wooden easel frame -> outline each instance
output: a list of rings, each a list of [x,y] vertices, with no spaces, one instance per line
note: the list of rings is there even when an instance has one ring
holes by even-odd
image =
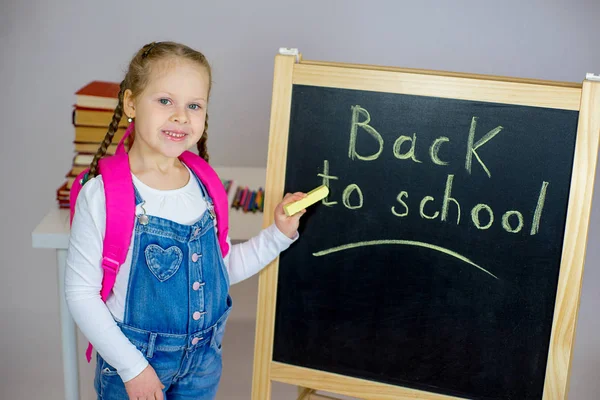
[[[306,61],[291,55],[276,55],[275,62],[267,172],[264,223],[265,227],[273,223],[273,210],[283,196],[292,94],[292,86],[296,84],[386,92],[542,107],[580,111],[561,264],[547,365],[543,399],[548,400],[565,399],[568,393],[572,353],[579,306],[587,238],[600,136],[600,82],[585,81],[581,84],[432,71]],[[299,399],[329,399],[313,392],[319,390],[372,400],[425,399],[455,399],[448,396],[339,375],[272,361],[279,257],[260,273],[253,378],[252,400],[271,400],[271,382],[276,381],[299,386]]]

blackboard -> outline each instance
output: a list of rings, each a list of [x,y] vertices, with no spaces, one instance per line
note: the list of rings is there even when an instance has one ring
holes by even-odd
[[[284,192],[307,191],[325,182],[331,190],[328,198],[308,211],[302,222],[299,241],[280,256],[273,354],[274,361],[412,388],[473,399],[542,399],[564,235],[579,111],[369,91],[294,85],[292,98]]]
[[[286,192],[307,191],[326,183],[331,193],[323,202],[310,207],[301,220],[300,239],[260,272],[253,374],[252,400],[270,400],[272,381],[299,386],[299,399],[321,398],[315,390],[371,400],[408,399],[563,399],[567,397],[600,135],[600,82],[586,79],[582,84],[446,72],[303,60],[299,55],[275,56],[263,227],[274,223],[274,210]]]

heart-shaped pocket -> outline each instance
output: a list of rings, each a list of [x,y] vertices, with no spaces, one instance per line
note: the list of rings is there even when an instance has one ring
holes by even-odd
[[[155,244],[149,244],[145,250],[145,256],[148,267],[153,274],[160,282],[164,282],[173,276],[179,268],[181,264],[183,256],[181,249],[176,246],[172,246],[166,249],[164,249]]]

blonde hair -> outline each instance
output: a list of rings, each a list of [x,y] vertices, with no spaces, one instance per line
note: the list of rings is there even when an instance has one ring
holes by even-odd
[[[194,62],[206,69],[209,79],[209,95],[212,83],[211,68],[205,56],[201,53],[185,45],[173,42],[153,42],[142,47],[134,56],[130,62],[127,73],[120,85],[120,90],[118,96],[118,104],[115,109],[112,120],[104,139],[95,155],[90,167],[88,178],[95,177],[98,173],[98,162],[105,154],[112,141],[120,121],[123,116],[123,97],[126,90],[130,89],[134,98],[142,92],[147,85],[151,75],[152,67],[157,62],[167,59],[180,58]],[[209,157],[206,144],[207,140],[208,120],[208,115],[206,115],[204,131],[197,145],[199,154],[204,160],[209,161]],[[129,147],[133,142],[135,136],[131,135],[128,142]]]

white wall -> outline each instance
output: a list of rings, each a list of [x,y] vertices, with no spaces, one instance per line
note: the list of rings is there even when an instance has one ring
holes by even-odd
[[[278,47],[298,47],[306,59],[376,64],[581,82],[587,72],[600,72],[600,4],[597,0],[411,1],[333,1],[329,0],[209,2],[203,1],[174,2],[141,0],[121,1],[29,1],[3,0],[0,4],[0,120],[4,145],[0,147],[1,192],[0,291],[0,398],[23,399],[40,398],[31,382],[44,386],[43,399],[60,399],[62,379],[54,253],[31,248],[31,231],[54,203],[55,192],[71,164],[73,129],[69,122],[74,90],[93,79],[120,80],[128,60],[141,45],[154,40],[177,40],[202,50],[213,64],[215,85],[210,110],[209,150],[216,165],[265,167],[266,161],[273,60]],[[598,230],[600,199],[596,196],[591,225],[577,340],[574,354],[571,399],[590,399],[600,390],[600,345],[597,338],[600,325],[596,312],[600,306]]]

